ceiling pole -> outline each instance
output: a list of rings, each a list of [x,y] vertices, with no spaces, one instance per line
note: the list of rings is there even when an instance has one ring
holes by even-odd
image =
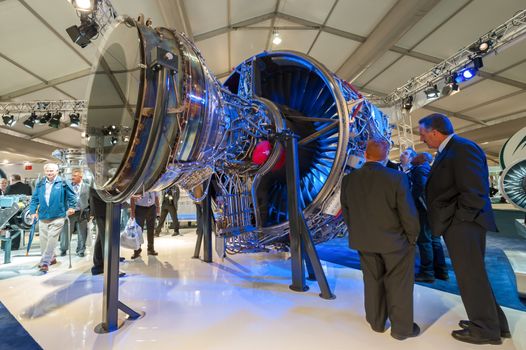
[[[337,5],[339,1],[340,0],[335,0],[322,25],[318,31],[316,35],[306,54],[309,55],[316,42],[320,35],[322,31],[321,28],[325,26],[332,13],[334,9]]]
[[[352,82],[358,77],[370,66],[399,41],[402,36],[426,15],[441,0],[399,0],[384,17],[367,38],[365,42],[356,49],[347,59],[335,73],[347,81]]]

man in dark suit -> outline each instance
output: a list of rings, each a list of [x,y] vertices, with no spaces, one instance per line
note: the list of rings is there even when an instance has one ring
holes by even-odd
[[[436,278],[443,280],[449,280],[446,262],[440,236],[432,236],[428,218],[427,207],[425,203],[425,189],[428,177],[431,170],[432,155],[426,152],[416,154],[412,161],[412,166],[409,173],[411,184],[411,191],[418,212],[420,225],[420,233],[417,242],[420,255],[420,263],[419,272],[415,277],[415,281],[429,283],[433,283]]]
[[[5,195],[12,195],[19,194],[31,196],[32,192],[31,187],[27,184],[21,182],[21,176],[17,174],[13,174],[12,176],[11,174],[10,180],[11,184],[7,187]]]
[[[89,185],[83,182],[83,173],[81,169],[77,168],[72,170],[71,181],[71,187],[73,188],[76,198],[76,205],[74,214],[70,216],[69,223],[69,228],[71,235],[76,230],[78,238],[76,252],[79,257],[84,257],[85,255],[87,236],[87,225],[89,213]],[[60,244],[61,256],[65,256],[70,244],[68,233],[68,228],[65,224],[60,237]]]
[[[385,324],[388,316],[391,322],[391,335],[396,339],[401,340],[419,335],[420,328],[413,321],[413,297],[415,245],[419,232],[419,226],[417,214],[410,190],[408,176],[402,172],[384,167],[390,146],[385,140],[368,140],[365,156],[367,161],[362,168],[354,171],[343,177],[341,192],[341,201],[344,220],[348,228],[350,247],[358,251],[363,272],[366,318],[374,331],[381,332],[385,331]]]
[[[457,279],[461,296],[469,319],[460,321],[459,326],[463,329],[453,331],[452,335],[456,340],[477,344],[501,344],[501,337],[511,337],[505,315],[495,299],[487,274],[484,263],[486,239],[486,231],[493,231],[497,230],[488,194],[489,184],[488,168],[485,154],[477,144],[454,134],[453,126],[448,118],[441,114],[432,114],[419,121],[420,139],[433,149],[438,149],[438,154],[434,162],[427,182],[426,195],[429,221],[433,235],[443,235]]]

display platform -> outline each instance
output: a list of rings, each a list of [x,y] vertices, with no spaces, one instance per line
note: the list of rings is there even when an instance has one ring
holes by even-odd
[[[480,349],[484,347],[458,342],[450,336],[458,321],[467,318],[459,296],[415,285],[415,319],[423,331],[419,337],[399,342],[390,337],[389,330],[382,334],[371,331],[364,318],[362,276],[360,271],[330,263],[322,262],[330,285],[337,297],[334,301],[321,299],[316,283],[310,283],[311,289],[303,294],[289,290],[290,278],[290,265],[286,253],[238,255],[209,264],[192,258],[196,235],[194,230],[182,229],[184,235],[175,237],[164,235],[156,240],[157,257],[143,255],[141,259],[123,262],[120,268],[128,274],[120,280],[120,299],[135,310],[146,312],[145,318],[127,322],[119,331],[108,334],[96,334],[93,330],[101,320],[103,277],[90,275],[91,256],[73,259],[73,268],[69,270],[66,256],[45,275],[40,275],[35,267],[39,258],[36,254],[30,257],[14,256],[11,265],[0,265],[0,287],[3,303],[35,340],[45,349],[226,349],[230,350],[241,349],[343,349]],[[498,349],[526,349],[526,313],[505,308],[514,338],[505,340]],[[121,255],[129,258],[132,251],[122,250]]]

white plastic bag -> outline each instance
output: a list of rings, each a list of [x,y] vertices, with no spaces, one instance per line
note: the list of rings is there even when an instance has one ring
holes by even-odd
[[[136,223],[135,219],[130,218],[127,223],[125,229],[121,232],[120,239],[121,243],[121,247],[136,250],[138,250],[144,241],[141,227]]]

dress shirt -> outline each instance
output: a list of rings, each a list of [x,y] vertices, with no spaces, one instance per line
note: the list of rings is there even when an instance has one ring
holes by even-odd
[[[51,193],[56,177],[52,180],[54,181],[49,181],[48,177],[47,179],[46,177],[45,190],[45,197],[46,203],[49,207],[49,202]]]
[[[139,206],[145,207],[149,207],[153,205],[155,205],[156,193],[154,192],[145,192],[144,195],[137,199],[136,198],[135,204]]]
[[[445,147],[450,140],[454,135],[454,133],[450,135],[445,139],[443,140],[441,144],[440,144],[438,148],[438,152],[442,152]]]

